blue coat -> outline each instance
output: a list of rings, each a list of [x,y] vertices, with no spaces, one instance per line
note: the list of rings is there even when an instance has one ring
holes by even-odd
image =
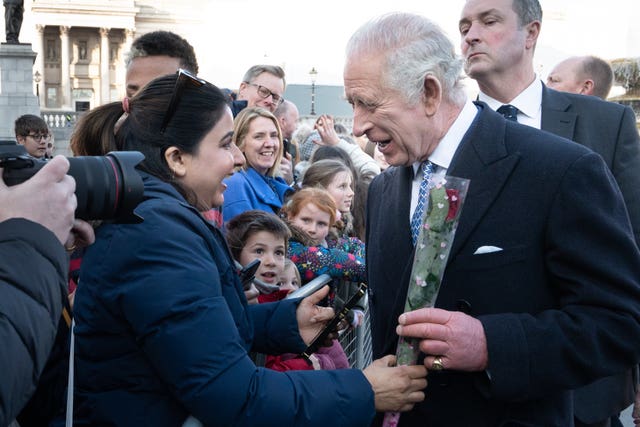
[[[223,217],[225,222],[237,215],[252,209],[257,209],[269,212],[277,213],[282,206],[285,196],[294,190],[280,178],[265,177],[252,168],[248,168],[237,172],[223,182],[228,186],[224,194]]]
[[[135,211],[145,220],[139,224],[104,224],[97,231],[97,239],[85,255],[75,302],[76,338],[76,425],[161,426],[178,426],[191,414],[207,426],[284,426],[369,425],[374,413],[373,391],[359,370],[278,372],[256,367],[247,354],[251,350],[274,354],[285,351],[301,352],[304,345],[297,331],[295,312],[298,300],[248,306],[223,236],[180,196],[172,186],[144,174],[145,199]]]

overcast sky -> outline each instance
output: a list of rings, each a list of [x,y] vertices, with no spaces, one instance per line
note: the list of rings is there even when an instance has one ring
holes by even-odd
[[[212,18],[206,27],[194,26],[191,34],[184,34],[195,45],[200,63],[202,76],[223,86],[236,88],[247,68],[256,63],[271,63],[284,66],[288,83],[310,84],[309,72],[313,66],[318,70],[317,84],[341,85],[344,51],[347,40],[358,27],[372,17],[388,12],[401,11],[420,13],[439,23],[458,47],[459,43],[457,24],[465,0],[326,0],[318,1],[296,0],[208,0],[204,16]],[[640,0],[542,0],[544,19],[536,56],[536,68],[543,78],[557,62],[572,54],[594,54],[607,59],[640,55]]]

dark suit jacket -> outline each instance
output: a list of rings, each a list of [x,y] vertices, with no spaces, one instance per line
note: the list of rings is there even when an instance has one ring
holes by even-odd
[[[573,425],[572,394],[569,390],[588,383],[599,377],[619,372],[640,359],[640,310],[640,254],[635,244],[620,191],[601,158],[585,148],[564,139],[504,119],[480,102],[481,110],[456,152],[448,174],[471,179],[468,193],[436,306],[455,311],[462,305],[483,324],[487,338],[491,381],[486,373],[430,372],[426,400],[401,418],[401,426],[562,426]],[[397,316],[403,311],[413,254],[409,225],[411,167],[392,168],[375,178],[369,189],[367,243],[367,263],[372,319],[373,357],[395,352]],[[474,256],[476,248],[490,244],[504,249],[498,252]]]
[[[555,91],[543,85],[542,108],[542,129],[577,142],[591,149],[602,156],[615,178],[621,190],[628,211],[636,242],[640,245],[640,140],[633,111],[628,107],[613,103],[603,101],[598,98]],[[634,370],[601,379],[575,391],[575,416],[584,423],[594,423],[608,418],[613,414],[618,413],[634,401],[637,374]]]
[[[636,118],[631,108],[615,103],[603,101],[595,97],[558,92],[543,85],[541,129],[574,141],[591,149],[601,155],[614,176],[620,188],[628,210],[636,241],[640,246],[640,136],[636,127]]]

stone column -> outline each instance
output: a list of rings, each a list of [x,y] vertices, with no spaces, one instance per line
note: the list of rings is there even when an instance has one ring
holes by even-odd
[[[44,59],[45,55],[44,44],[44,26],[37,24],[36,27],[36,36],[34,44],[34,50],[37,54],[34,69],[34,75],[37,71],[40,75],[41,82],[35,84],[38,86],[37,90],[39,94],[39,105],[44,106],[45,98],[45,72]]]
[[[131,49],[131,46],[133,41],[133,37],[135,33],[135,29],[125,29],[125,40],[123,48],[124,49],[123,51],[125,55],[125,60]]]
[[[61,82],[60,86],[61,92],[61,100],[60,104],[63,109],[73,109],[72,104],[70,83],[70,65],[71,63],[69,45],[69,31],[70,27],[66,26],[60,26],[61,52],[61,60],[60,64],[61,76]]]
[[[1,43],[0,48],[0,140],[15,140],[14,123],[19,116],[26,114],[40,115],[40,110],[33,89],[33,65],[37,54],[32,49],[32,45],[25,43],[13,44]]]
[[[101,93],[99,104],[104,105],[110,101],[110,73],[109,66],[110,62],[109,49],[109,41],[108,37],[110,28],[100,28],[101,44],[100,71]]]

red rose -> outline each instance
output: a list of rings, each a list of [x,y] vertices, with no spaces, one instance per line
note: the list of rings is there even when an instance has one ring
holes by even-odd
[[[446,189],[447,197],[449,201],[449,207],[446,219],[446,221],[450,221],[456,218],[459,206],[459,191],[455,189]]]

